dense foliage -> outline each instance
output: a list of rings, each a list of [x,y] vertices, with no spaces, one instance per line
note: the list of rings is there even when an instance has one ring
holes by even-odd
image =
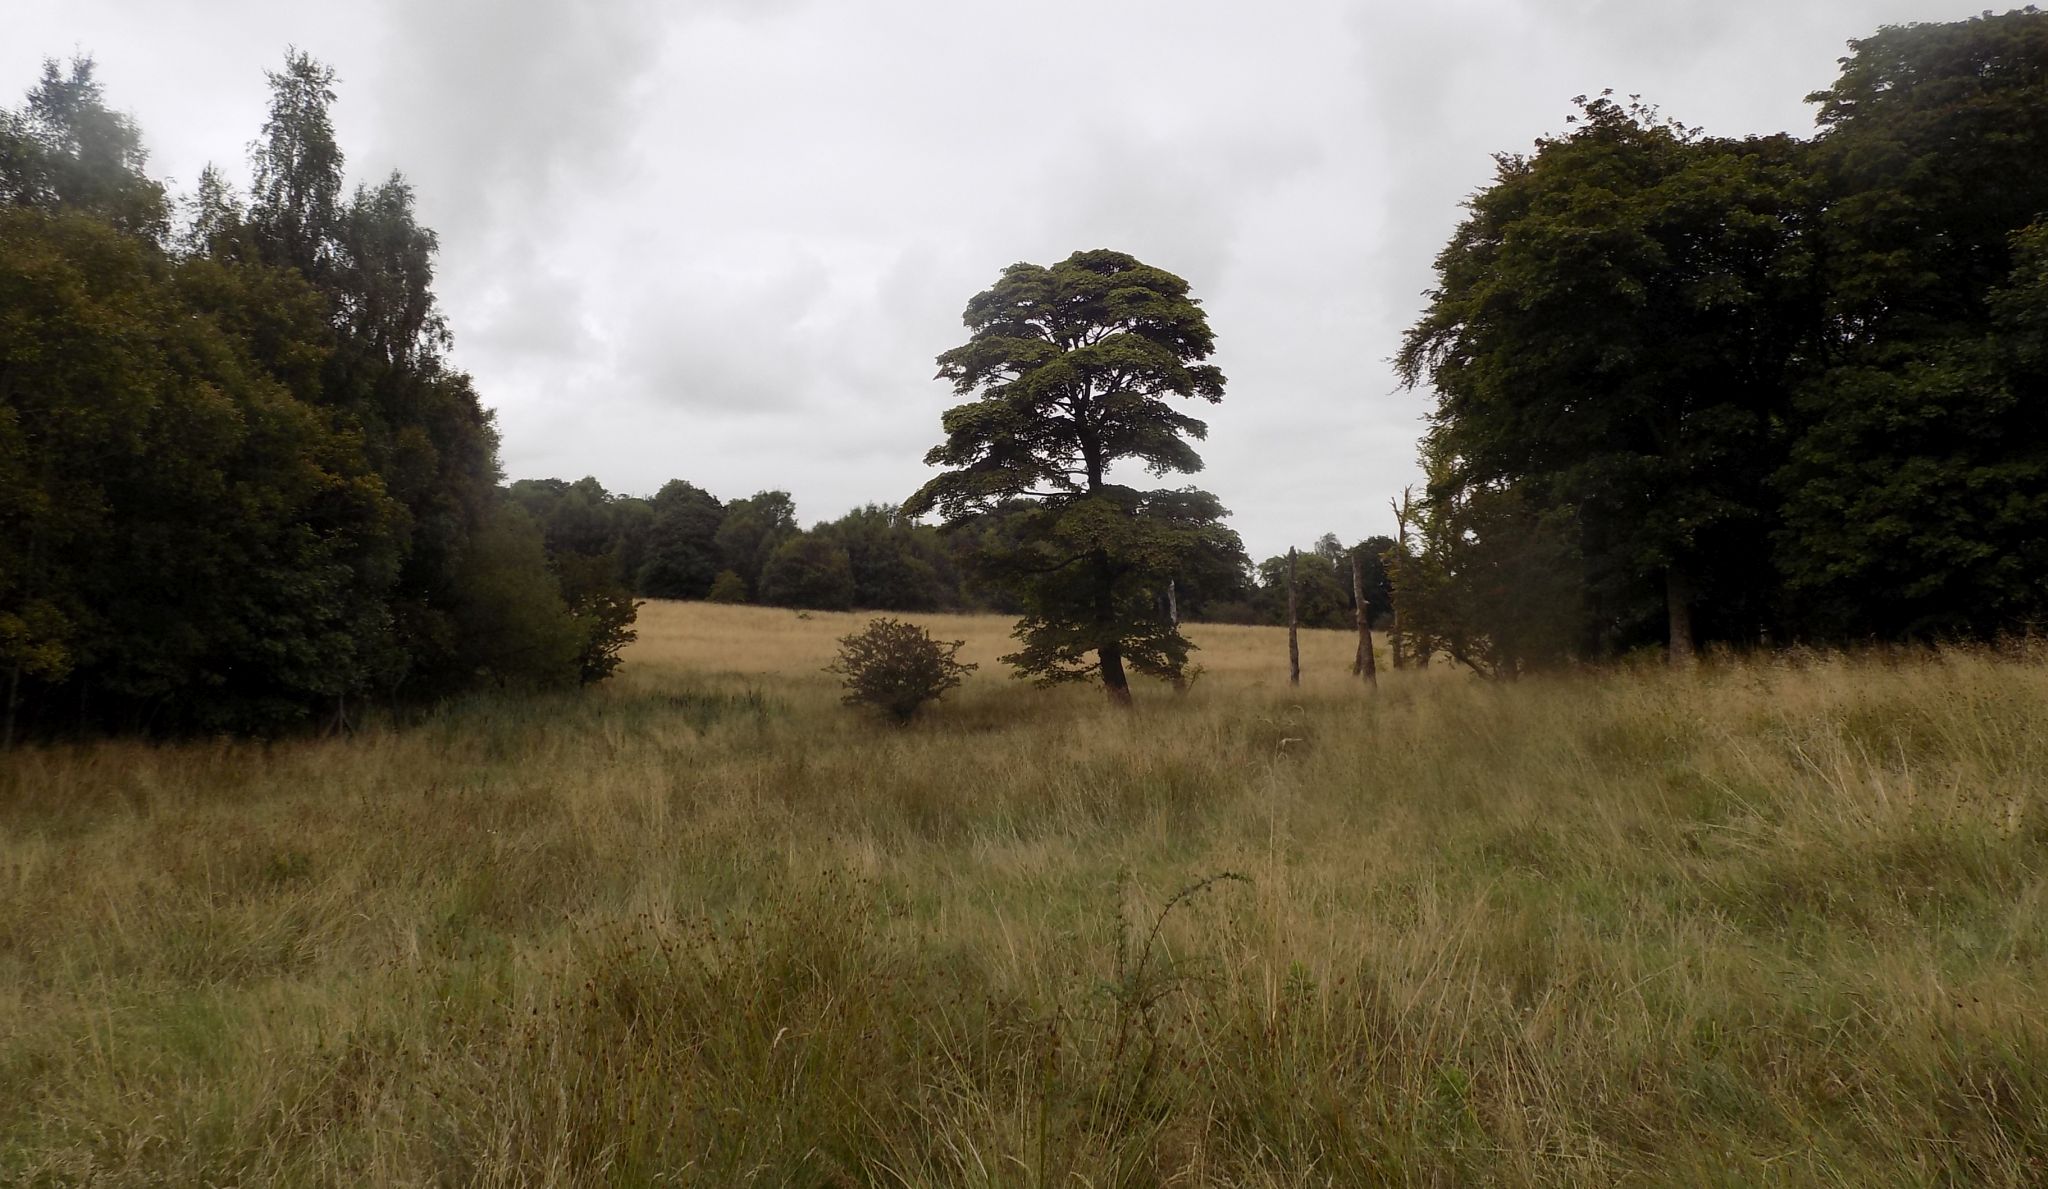
[[[550,564],[540,531],[498,492],[497,436],[467,377],[444,362],[449,339],[431,290],[435,236],[415,221],[411,188],[398,176],[347,193],[330,121],[331,71],[295,54],[271,77],[270,115],[252,149],[254,184],[245,198],[210,168],[175,238],[164,188],[147,177],[136,127],[106,105],[90,61],[48,65],[21,112],[0,111],[0,678],[5,678],[6,735],[81,729],[272,731],[310,722],[345,727],[355,705],[431,698],[478,684],[554,685],[604,676],[629,632],[631,606],[605,577]]]
[[[991,555],[1005,552],[1021,522],[996,515],[940,527],[919,524],[895,506],[870,504],[802,530],[788,493],[776,489],[726,503],[687,480],[671,480],[652,498],[613,494],[592,476],[580,480],[524,479],[509,484],[508,495],[542,529],[548,554],[559,570],[568,558],[598,569],[613,588],[644,597],[769,605],[818,610],[922,611],[1022,613],[1019,596]],[[1176,561],[1170,600],[1164,585],[1153,588],[1150,615],[1177,612],[1182,620],[1277,625],[1286,623],[1285,557],[1275,557],[1253,568],[1232,534],[1201,538]],[[1393,605],[1387,560],[1395,542],[1381,535],[1348,548],[1327,532],[1303,553],[1299,574],[1301,622],[1308,627],[1349,628],[1353,622],[1350,557],[1355,552],[1362,562],[1367,600],[1376,624],[1385,627]],[[752,556],[763,535],[771,542],[756,591],[726,560],[741,562]],[[758,508],[773,508],[773,529],[765,534],[745,520],[724,532],[729,511],[751,519]],[[721,531],[732,551],[720,552]]]
[[[1997,634],[2048,615],[2048,418],[2040,328],[2048,317],[2041,277],[2048,211],[2048,15],[2031,9],[1952,24],[1893,27],[1853,44],[1836,86],[1817,94],[1818,137],[1715,138],[1607,97],[1583,101],[1574,131],[1499,160],[1499,172],[1436,262],[1440,283],[1397,360],[1408,382],[1431,384],[1439,400],[1423,450],[1431,481],[1413,553],[1396,559],[1397,583],[1417,650],[1501,653],[1477,667],[1506,670],[1658,643],[1685,660],[1695,641]]]

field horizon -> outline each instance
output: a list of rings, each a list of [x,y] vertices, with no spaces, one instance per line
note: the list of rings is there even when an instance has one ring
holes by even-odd
[[[1643,665],[1493,684],[1445,667],[1382,673],[1371,692],[1350,675],[1351,633],[1303,632],[1303,685],[1287,686],[1284,629],[1192,625],[1201,675],[1185,695],[1146,681],[1127,715],[1091,687],[1038,690],[1007,676],[1008,619],[910,613],[981,669],[906,729],[843,706],[825,664],[868,615],[649,602],[617,678],[580,695],[473,697],[347,738],[34,745],[0,756],[0,1181],[23,1184],[1018,1185],[2030,1185],[2048,1180],[2048,804],[2048,666],[2022,648],[1719,656],[1688,672]]]

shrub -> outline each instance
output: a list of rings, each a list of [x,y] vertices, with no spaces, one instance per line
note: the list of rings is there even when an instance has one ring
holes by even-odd
[[[593,592],[572,606],[571,611],[585,630],[585,641],[578,657],[580,680],[584,685],[607,680],[622,662],[621,651],[638,637],[632,626],[636,619],[638,603],[621,588]]]
[[[748,602],[748,594],[744,579],[735,571],[729,569],[720,572],[714,580],[706,596],[707,600],[714,603],[739,604]]]
[[[933,639],[925,628],[888,618],[878,618],[857,633],[841,638],[839,658],[825,670],[840,675],[847,690],[843,700],[850,705],[865,705],[883,711],[900,724],[908,721],[924,702],[934,700],[961,683],[962,677],[977,666],[958,662],[956,656],[964,641],[941,642]]]
[[[521,507],[508,502],[493,502],[469,540],[461,561],[452,570],[452,622],[455,650],[451,670],[483,677],[500,686],[534,688],[566,685],[576,680],[587,630],[578,623],[547,566],[541,529]]]

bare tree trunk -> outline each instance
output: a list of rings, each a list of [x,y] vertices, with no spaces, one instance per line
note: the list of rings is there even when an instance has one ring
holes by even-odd
[[[1174,632],[1178,633],[1180,622],[1177,595],[1177,580],[1169,579],[1167,594],[1167,612],[1170,626]],[[1191,685],[1184,664],[1174,666],[1170,676],[1170,684],[1176,693],[1185,694]]]
[[[1290,547],[1288,558],[1288,598],[1290,685],[1298,687],[1300,683],[1300,666],[1298,640],[1298,608],[1296,575],[1297,569],[1296,561],[1297,555],[1295,548]]]
[[[1672,667],[1689,667],[1696,662],[1696,656],[1692,615],[1693,589],[1689,576],[1677,567],[1668,567],[1666,578],[1668,630],[1668,659]]]
[[[1408,530],[1412,515],[1412,487],[1407,487],[1398,502],[1390,501],[1397,523],[1397,548],[1404,564],[1409,560],[1408,541]],[[1390,648],[1393,667],[1398,671],[1406,667],[1406,642],[1402,626],[1401,597],[1396,590],[1392,608],[1392,621],[1390,625]]]
[[[1355,549],[1351,558],[1352,578],[1356,624],[1359,636],[1357,657],[1353,671],[1361,676],[1366,685],[1376,688],[1376,661],[1373,651],[1370,621],[1370,609],[1365,598],[1363,583],[1362,562]]]

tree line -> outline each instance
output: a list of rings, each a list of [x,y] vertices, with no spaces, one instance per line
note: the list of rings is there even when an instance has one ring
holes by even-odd
[[[1411,506],[1412,546],[1392,558],[1403,629],[1420,651],[1447,653],[1496,675],[1658,645],[1683,662],[1699,643],[1982,638],[2039,624],[2048,613],[2048,15],[2031,8],[1954,23],[1893,26],[1853,43],[1834,85],[1817,93],[1818,135],[1727,138],[1672,122],[1637,99],[1581,98],[1571,131],[1507,155],[1436,262],[1437,285],[1396,358],[1404,380],[1437,396],[1422,450],[1428,488]]]
[[[431,288],[435,243],[402,176],[348,190],[331,126],[332,72],[297,52],[275,74],[245,193],[209,167],[178,219],[127,118],[107,109],[89,61],[48,65],[22,111],[0,110],[0,661],[7,729],[265,730],[349,719],[351,704],[413,704],[484,684],[542,686],[602,680],[631,636],[635,596],[891,611],[990,610],[1019,616],[1012,666],[1043,682],[1093,680],[1128,704],[1131,671],[1184,688],[1193,671],[1182,619],[1350,626],[1356,560],[1370,619],[1392,630],[1396,658],[1446,656],[1495,677],[1657,645],[1682,662],[1700,642],[1987,637],[2040,622],[2048,598],[2048,19],[2033,8],[1951,24],[1892,27],[1852,44],[1811,137],[1713,137],[1632,99],[1582,98],[1571,131],[1507,155],[1436,262],[1438,282],[1394,359],[1404,381],[1436,395],[1421,453],[1428,484],[1396,504],[1393,534],[1346,546],[1334,537],[1254,566],[1210,493],[1129,481],[1199,471],[1206,424],[1183,408],[1223,399],[1207,317],[1183,278],[1107,248],[1010,268],[965,307],[968,340],[937,360],[962,402],[943,413],[933,479],[898,505],[870,505],[804,531],[782,490],[725,502],[680,479],[647,498],[613,495],[592,479],[502,481],[492,420],[459,370]]]
[[[253,143],[246,191],[210,166],[181,205],[150,175],[133,121],[108,108],[90,60],[48,64],[20,110],[0,109],[0,666],[7,737],[76,729],[267,732],[315,723],[344,728],[364,704],[410,705],[486,684],[542,687],[602,679],[631,633],[632,601],[607,575],[552,563],[533,517],[499,490],[498,436],[467,375],[448,366],[449,331],[432,292],[436,235],[415,219],[413,190],[400,175],[348,187],[331,122],[333,72],[295,52],[269,77],[269,114]]]
[[[615,585],[647,598],[749,603],[819,610],[867,609],[917,611],[995,609],[1000,600],[977,588],[961,571],[957,549],[933,527],[917,524],[891,505],[867,505],[807,530],[800,528],[790,494],[777,489],[726,502],[685,480],[672,480],[648,498],[610,494],[594,476],[579,480],[523,479],[508,485],[507,496],[539,525],[550,556],[597,568]]]
[[[790,493],[774,489],[726,502],[686,480],[671,480],[650,498],[611,493],[593,476],[571,482],[557,478],[516,480],[504,490],[540,529],[547,554],[559,570],[594,571],[615,587],[645,598],[757,604],[795,609],[1020,613],[1023,605],[1005,586],[981,577],[975,557],[989,542],[973,531],[921,523],[893,504],[870,504],[802,529]],[[1174,610],[1192,621],[1279,626],[1287,622],[1286,556],[1277,555],[1253,566],[1234,534],[1200,543],[1174,576]],[[1350,557],[1356,552],[1365,566],[1366,597],[1377,624],[1389,623],[1392,595],[1386,560],[1394,539],[1378,535],[1349,548],[1327,532],[1301,554],[1297,580],[1300,623],[1308,627],[1347,628],[1353,621]]]

